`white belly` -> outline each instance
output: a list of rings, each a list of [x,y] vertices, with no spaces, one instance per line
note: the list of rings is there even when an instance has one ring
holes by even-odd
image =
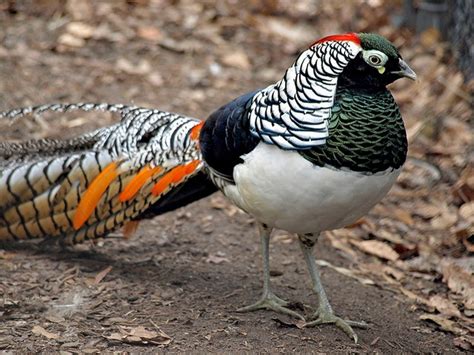
[[[399,175],[400,169],[372,175],[366,175],[354,172],[344,171],[315,166],[296,152],[284,151],[272,145],[260,143],[253,151],[243,157],[244,163],[237,165],[234,170],[234,179],[237,185],[229,185],[224,188],[224,193],[240,207],[252,215],[259,221],[273,227],[286,230],[293,233],[314,233],[338,228],[351,224],[364,215],[385,196]]]

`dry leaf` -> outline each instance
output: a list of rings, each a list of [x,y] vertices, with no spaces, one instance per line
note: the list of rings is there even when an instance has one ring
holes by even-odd
[[[58,39],[58,44],[61,45],[74,48],[79,48],[84,46],[86,42],[84,39],[76,37],[68,33],[63,33],[65,34],[60,35]]]
[[[112,266],[109,266],[97,274],[94,280],[94,284],[99,284],[112,269]]]
[[[441,209],[437,206],[433,204],[421,203],[416,203],[414,207],[414,214],[424,218],[426,219],[430,219],[441,214]]]
[[[432,321],[433,322],[440,326],[441,329],[452,333],[455,334],[459,335],[463,333],[461,329],[457,327],[456,322],[452,321],[441,315],[425,314],[424,314],[419,317],[419,319],[424,320]]]
[[[440,32],[435,28],[431,27],[421,33],[420,36],[420,42],[421,42],[423,46],[428,47],[439,44],[441,36]]]
[[[66,27],[66,32],[73,36],[77,38],[84,39],[88,39],[92,37],[94,35],[95,29],[94,27],[83,22],[70,22]]]
[[[257,27],[261,32],[279,37],[287,41],[296,45],[301,44],[307,44],[314,40],[314,29],[300,21],[294,22],[281,17],[261,16],[255,19],[258,19]]]
[[[425,298],[416,294],[413,292],[403,287],[401,287],[399,288],[402,293],[410,299],[418,303],[428,305],[429,303],[429,301]]]
[[[399,208],[396,208],[392,210],[394,216],[399,220],[410,226],[414,224],[414,221],[410,214],[407,210]]]
[[[471,223],[472,224],[474,224],[474,201],[472,201],[462,205],[459,210],[459,215],[467,221]]]
[[[121,341],[126,343],[137,344],[148,344],[150,343],[158,345],[168,345],[171,341],[171,337],[159,329],[156,331],[151,331],[142,326],[132,328],[128,328],[120,327],[120,333],[113,333],[106,337],[107,339]]]
[[[366,285],[375,285],[375,282],[367,278],[361,277],[357,275],[356,275],[354,271],[346,268],[340,267],[335,266],[328,262],[324,260],[319,259],[317,260],[316,261],[317,265],[330,268],[341,274],[352,278],[360,282],[361,284]]]
[[[152,339],[157,337],[158,335],[158,333],[154,331],[150,331],[146,329],[142,326],[140,326],[130,330],[129,335],[132,336],[138,337],[144,339]]]
[[[224,262],[229,262],[231,261],[227,258],[222,256],[214,255],[210,255],[210,256],[206,258],[206,262],[209,263],[216,264],[220,264]]]
[[[464,350],[468,351],[473,349],[474,347],[474,336],[466,335],[455,338],[453,341],[454,345]]]
[[[137,36],[144,39],[154,42],[158,42],[163,38],[163,34],[162,33],[158,28],[151,26],[148,26],[144,27],[139,27],[137,30]]]
[[[431,220],[431,224],[433,228],[438,229],[444,230],[448,229],[455,224],[458,218],[456,213],[449,212],[445,210],[442,214],[436,217]]]
[[[71,15],[73,19],[78,20],[87,20],[91,18],[94,14],[94,9],[91,0],[66,0],[66,12]]]
[[[151,73],[150,73],[147,78],[151,85],[152,84],[154,86],[159,87],[163,85],[164,84],[164,80],[163,77],[160,72],[156,71],[155,71]]]
[[[151,66],[149,62],[145,59],[141,59],[137,64],[135,64],[124,58],[119,58],[116,63],[116,68],[120,71],[127,73],[127,74],[140,75],[148,74],[151,70]]]
[[[444,259],[441,263],[441,269],[443,276],[443,280],[451,290],[462,295],[463,297],[463,302],[466,308],[472,310],[474,309],[474,257],[465,257],[467,258],[455,259]]]
[[[329,240],[332,246],[333,247],[339,250],[340,250],[351,257],[355,260],[359,259],[359,256],[356,251],[352,248],[350,246],[346,240],[342,238],[339,238],[337,234],[333,233],[337,231],[329,231],[331,232],[326,232],[326,236]]]
[[[228,66],[233,67],[244,70],[249,70],[251,67],[250,61],[246,53],[240,50],[233,50],[233,51],[227,54],[222,57],[222,63]]]
[[[32,332],[36,335],[40,335],[45,337],[49,339],[58,339],[60,336],[58,334],[52,333],[48,331],[42,327],[37,325],[36,325],[32,328]]]
[[[386,243],[379,241],[375,240],[371,240],[361,241],[351,240],[350,242],[356,246],[364,252],[378,257],[384,259],[388,260],[393,261],[397,260],[399,258],[399,254],[394,250]]]
[[[431,297],[430,297],[428,302],[430,306],[434,307],[437,311],[444,315],[449,316],[454,316],[460,318],[461,314],[457,307],[449,300],[439,295],[435,295]]]
[[[65,318],[59,315],[53,314],[47,314],[44,318],[50,322],[55,323],[63,323],[65,320]]]

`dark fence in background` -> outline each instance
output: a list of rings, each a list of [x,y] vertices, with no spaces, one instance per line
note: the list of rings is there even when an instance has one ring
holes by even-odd
[[[405,0],[404,5],[404,24],[416,29],[418,34],[432,27],[440,31],[443,37],[451,43],[458,60],[459,65],[465,74],[468,81],[474,78],[474,0]]]

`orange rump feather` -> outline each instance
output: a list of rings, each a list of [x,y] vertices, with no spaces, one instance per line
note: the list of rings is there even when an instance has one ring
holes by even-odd
[[[171,184],[175,184],[180,182],[187,176],[193,173],[201,161],[195,160],[185,165],[181,165],[174,168],[166,174],[156,183],[152,189],[151,193],[155,196],[157,196],[164,192]]]
[[[73,226],[75,230],[80,229],[93,212],[103,194],[107,189],[110,184],[117,176],[117,164],[113,162],[105,166],[104,170],[97,175],[87,189],[81,199],[75,213],[73,221]]]
[[[138,172],[133,178],[126,186],[119,196],[119,201],[123,203],[132,199],[137,193],[140,189],[148,180],[150,178],[155,174],[161,171],[163,169],[160,167],[151,168],[148,164]]]
[[[191,140],[197,140],[199,137],[202,126],[203,128],[204,122],[205,121],[201,121],[200,123],[193,127],[190,131],[190,136]]]

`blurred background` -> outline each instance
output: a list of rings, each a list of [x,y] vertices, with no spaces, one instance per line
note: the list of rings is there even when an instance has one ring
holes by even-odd
[[[0,0],[0,110],[52,102],[91,102],[127,103],[173,111],[204,119],[217,107],[246,92],[279,80],[299,52],[324,35],[353,31],[382,33],[400,48],[403,57],[419,75],[416,83],[401,79],[390,87],[402,109],[410,143],[409,158],[398,183],[384,201],[354,226],[324,234],[321,249],[336,250],[331,259],[341,270],[332,269],[322,276],[334,279],[333,290],[346,285],[348,277],[358,286],[345,290],[355,296],[354,305],[369,297],[363,306],[384,317],[383,299],[379,304],[371,304],[370,296],[363,296],[361,285],[374,285],[370,292],[388,292],[389,297],[400,299],[410,320],[409,326],[399,325],[398,331],[379,324],[380,336],[366,339],[372,350],[417,350],[411,345],[404,349],[407,337],[428,336],[419,351],[471,350],[474,343],[473,0]],[[243,234],[254,234],[252,221],[234,209],[219,195],[159,219],[159,227],[150,222],[138,232],[142,237],[131,241],[107,241],[95,245],[102,254],[120,253],[116,262],[130,262],[128,258],[143,260],[151,275],[155,273],[156,253],[162,251],[164,259],[201,269],[204,272],[250,273],[242,263],[253,265],[255,288],[246,292],[257,297],[259,280],[258,240],[248,236],[248,247],[234,242]],[[23,336],[23,350],[56,350],[64,337],[73,347],[87,340],[91,349],[109,348],[111,339],[80,332],[72,341],[66,335],[60,318],[48,318],[25,306],[38,296],[42,305],[60,301],[62,292],[81,289],[81,307],[91,307],[90,300],[99,296],[97,284],[87,281],[111,261],[90,261],[59,266],[56,259],[20,250],[0,250],[0,291],[3,292],[4,307],[0,317],[13,313],[21,318],[4,318],[4,324],[18,332],[0,331],[0,348],[15,348],[12,338]],[[62,137],[106,125],[117,119],[107,114],[42,115],[10,124],[0,122],[0,139]],[[167,291],[173,296],[188,285],[132,278],[120,281],[119,271],[101,290],[116,289],[117,282],[130,288],[127,295],[143,291],[137,297],[148,303],[147,292],[159,294],[159,307]],[[209,336],[207,350],[261,349],[250,340],[209,345],[215,318],[210,316],[202,326],[203,334],[174,336],[174,350],[196,350],[196,339]],[[280,244],[293,253],[280,250],[287,264],[278,264],[274,275],[283,284],[293,281],[293,272],[282,274],[287,265],[300,265],[293,239],[283,233],[276,235],[276,249]],[[103,312],[116,306],[121,319],[106,324],[99,318],[93,320],[93,329],[124,324],[124,315],[131,309],[142,320],[145,305],[131,300],[127,305],[107,299],[95,307]],[[186,244],[179,254],[162,246],[185,241],[198,251],[189,255]],[[86,327],[89,318],[68,318],[68,327]],[[288,338],[282,346],[284,350],[296,349],[302,341]],[[269,320],[262,315],[246,324],[252,329]],[[57,283],[58,266],[65,273],[66,280]],[[231,302],[245,302],[229,290]],[[390,346],[376,339],[394,337]],[[114,341],[130,343],[124,333]],[[31,319],[28,324],[17,324],[15,319]],[[41,327],[31,334],[31,321]],[[354,350],[348,342],[341,350]],[[203,300],[192,299],[191,307]],[[211,209],[207,215],[197,211]]]

